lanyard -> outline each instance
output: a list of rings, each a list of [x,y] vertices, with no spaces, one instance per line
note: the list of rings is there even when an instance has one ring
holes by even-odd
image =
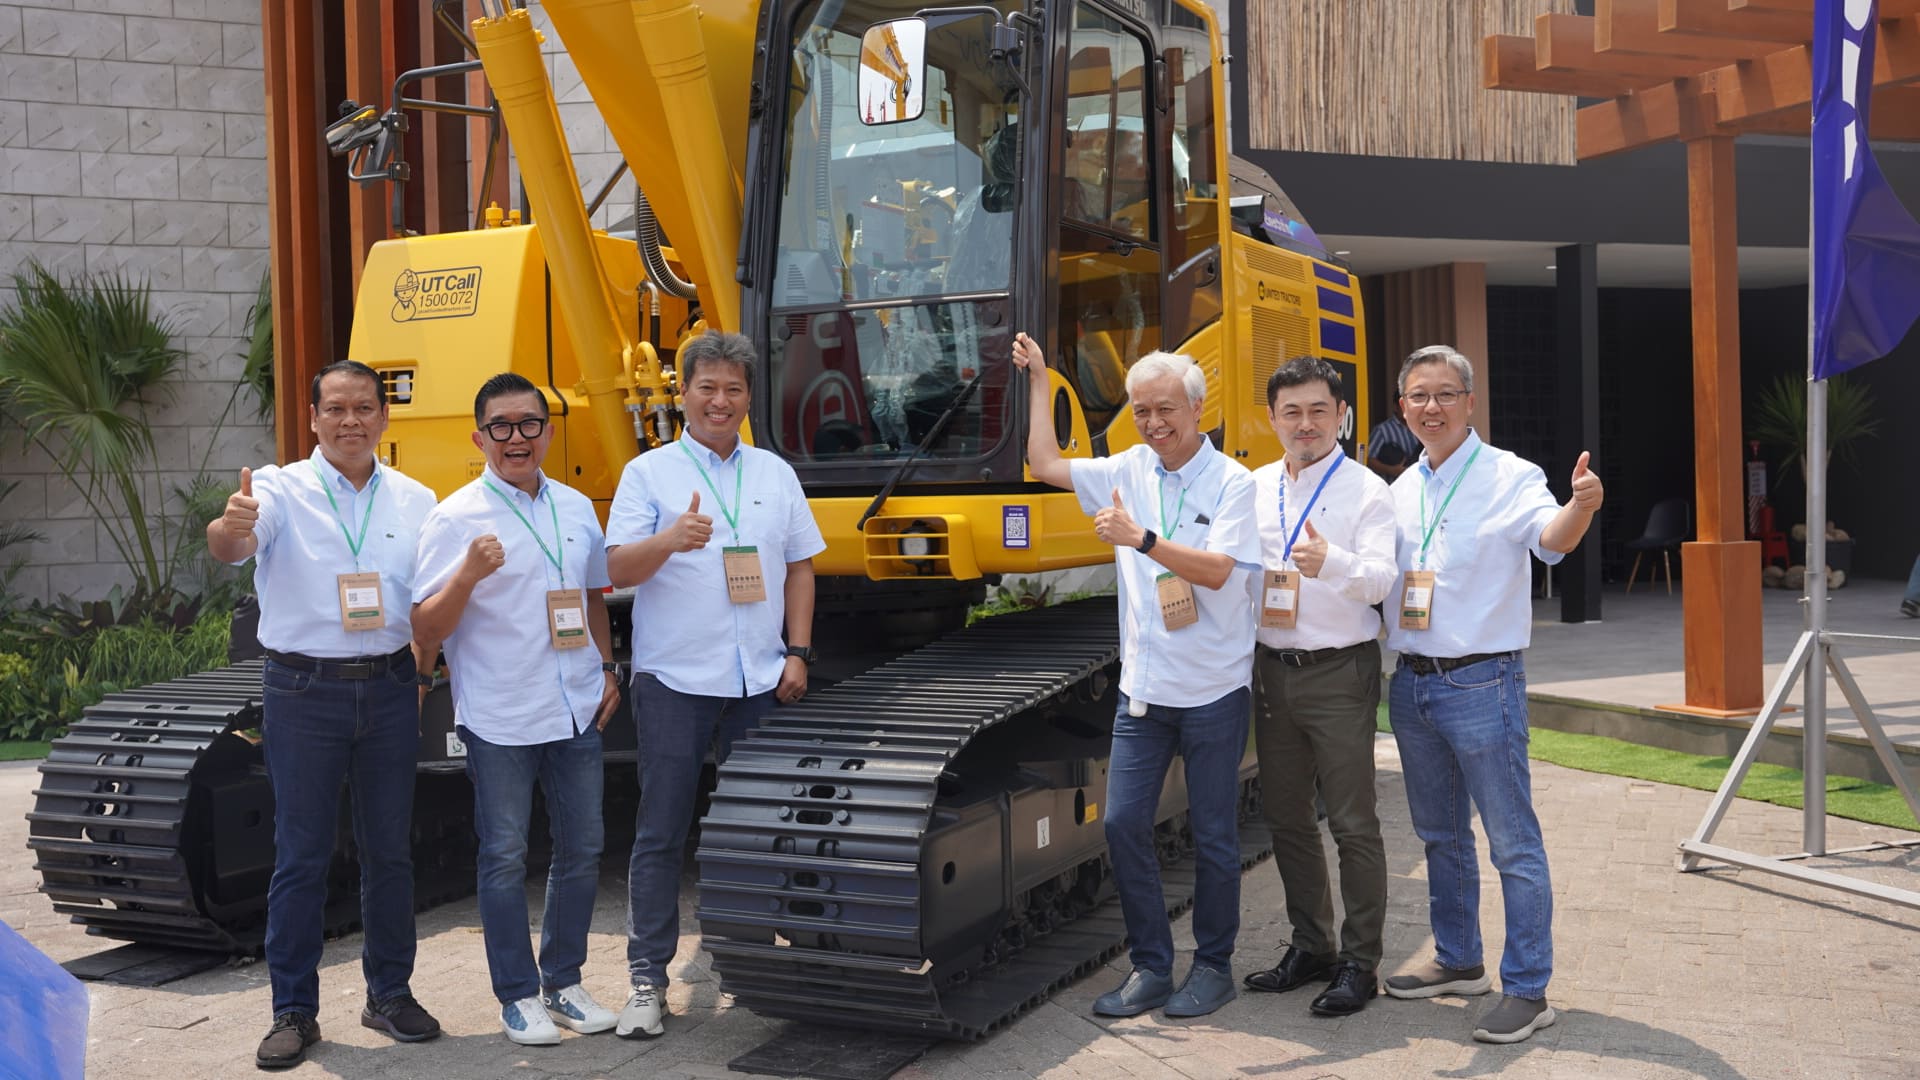
[[[741,492],[744,470],[744,457],[736,466],[736,489],[733,509],[729,510],[724,499],[707,472],[696,456],[687,447],[685,441],[677,443],[699,472],[705,484],[719,505],[721,512],[737,540],[738,536],[738,516],[742,505]]]
[[[1280,522],[1281,532],[1288,536],[1282,560],[1291,561],[1291,554],[1301,530],[1321,494],[1333,475],[1346,460],[1343,454],[1336,458],[1314,490],[1302,514],[1301,520],[1295,524],[1289,535],[1287,527],[1285,504],[1287,480],[1284,473],[1280,476],[1278,485]]]
[[[1462,482],[1472,467],[1482,447],[1476,446],[1450,488],[1431,525],[1426,521],[1426,486],[1424,479],[1420,485],[1421,501],[1421,522],[1424,533],[1419,553],[1420,565],[1423,570],[1426,565],[1427,551],[1438,524],[1443,520],[1447,508]]]
[[[1170,538],[1171,534],[1168,527],[1169,519],[1166,510],[1164,484],[1167,474],[1162,474],[1158,481],[1158,506],[1161,536]],[[1171,520],[1177,531],[1188,488],[1183,485]]]
[[[349,530],[341,514],[336,499],[326,478],[310,459],[308,463],[328,500],[333,513],[354,558],[356,571],[360,564],[360,555],[369,524],[375,496],[381,478],[376,470],[374,474],[367,494],[367,504],[357,539]]]
[[[484,485],[499,497],[522,523],[534,538],[549,561],[560,575],[560,585],[564,587],[564,573],[561,554],[554,549],[550,549],[526,516],[521,513],[506,494],[502,492],[488,480],[483,480]],[[549,496],[549,508],[553,521],[556,550],[561,545],[562,538],[557,519],[557,511],[553,499]]]

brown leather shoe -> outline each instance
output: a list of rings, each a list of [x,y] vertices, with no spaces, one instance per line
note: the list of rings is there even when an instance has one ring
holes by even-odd
[[[269,1032],[260,1044],[256,1053],[256,1066],[262,1069],[279,1069],[292,1067],[303,1061],[306,1050],[320,1039],[320,1029],[315,1019],[303,1013],[288,1011],[276,1016]]]

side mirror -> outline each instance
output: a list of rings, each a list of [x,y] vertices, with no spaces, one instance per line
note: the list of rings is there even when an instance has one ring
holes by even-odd
[[[926,21],[917,17],[894,20],[870,26],[863,34],[857,85],[859,97],[858,110],[863,124],[871,126],[917,120],[924,111]]]

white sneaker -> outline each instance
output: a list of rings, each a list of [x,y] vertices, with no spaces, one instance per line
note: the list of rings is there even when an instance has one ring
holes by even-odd
[[[624,1009],[619,1018],[615,1032],[618,1037],[631,1039],[654,1038],[664,1034],[662,993],[657,987],[649,986],[634,986]]]
[[[502,1018],[505,1035],[513,1042],[522,1045],[555,1045],[561,1041],[560,1033],[550,1018],[539,997],[527,997],[502,1006]]]
[[[613,1012],[599,1005],[581,985],[577,983],[561,990],[544,992],[543,1001],[547,1012],[553,1020],[577,1033],[588,1034],[603,1032],[615,1026],[618,1018]]]

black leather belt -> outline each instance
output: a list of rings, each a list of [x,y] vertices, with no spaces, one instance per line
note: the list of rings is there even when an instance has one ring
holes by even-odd
[[[284,653],[269,649],[264,650],[267,657],[274,662],[288,668],[328,678],[352,680],[364,680],[385,674],[413,656],[411,646],[403,646],[392,653],[380,656],[366,656],[346,658],[318,658],[295,653]]]
[[[1371,640],[1344,647],[1332,647],[1316,650],[1281,649],[1259,644],[1258,649],[1260,653],[1289,667],[1302,668],[1318,664],[1376,644]]]
[[[1430,657],[1404,653],[1399,655],[1399,663],[1410,668],[1417,674],[1426,675],[1444,672],[1490,660],[1513,659],[1518,655],[1515,651],[1508,652],[1471,654],[1459,657]]]

